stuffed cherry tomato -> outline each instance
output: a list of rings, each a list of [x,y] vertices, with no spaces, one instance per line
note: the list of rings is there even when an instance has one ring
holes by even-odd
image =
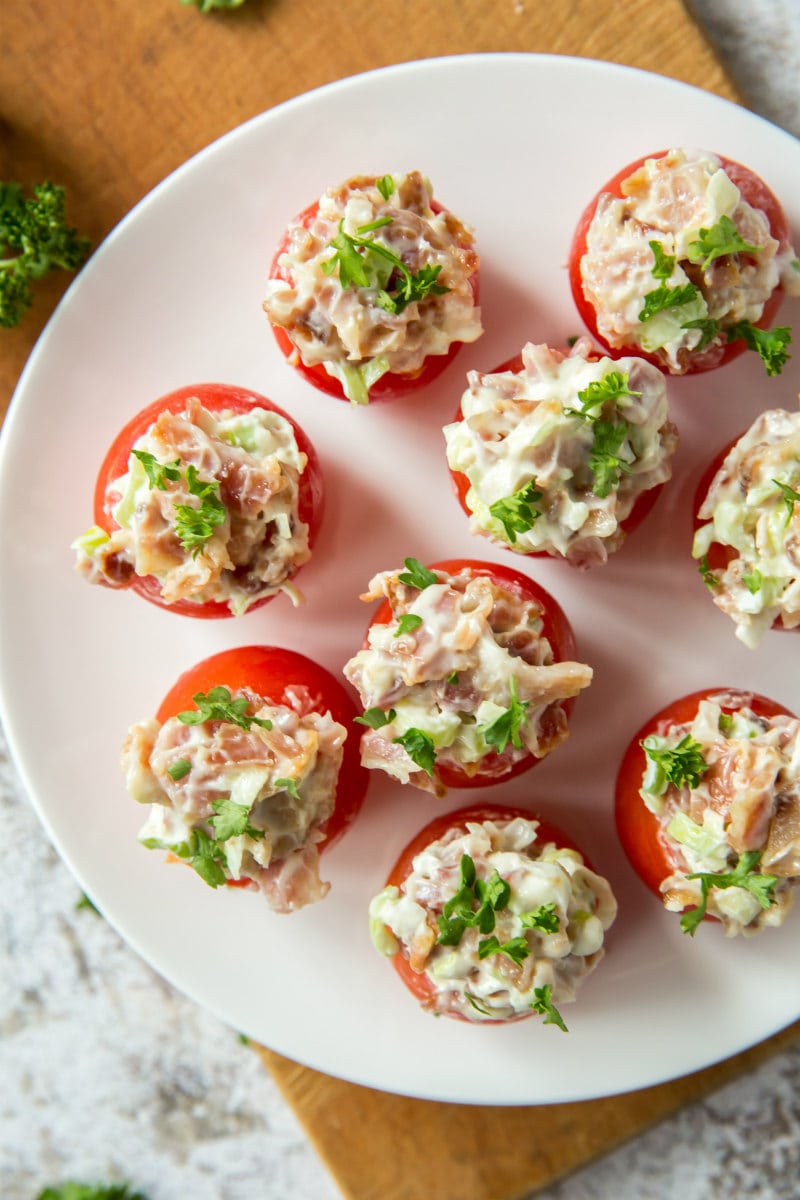
[[[616,917],[617,905],[608,882],[593,871],[575,845],[564,833],[523,809],[482,803],[440,816],[424,828],[402,852],[383,889],[370,903],[370,927],[376,949],[390,957],[401,979],[426,1011],[475,1023],[511,1022],[539,1013],[546,1023],[567,1029],[557,1006],[575,999],[577,988],[603,957],[605,933]]]
[[[79,572],[91,582],[117,588],[129,587],[146,600],[180,614],[205,618],[230,617],[266,603],[283,590],[297,604],[302,598],[291,579],[308,560],[323,516],[323,478],[314,446],[297,423],[268,399],[240,388],[221,384],[202,384],[180,388],[146,407],[123,428],[111,446],[98,472],[94,500],[94,526],[74,542]]]
[[[575,642],[569,622],[554,598],[532,580],[511,568],[468,560],[450,560],[427,567],[409,557],[403,570],[382,572],[371,581],[363,601],[383,600],[374,614],[362,649],[346,665],[343,672],[359,693],[364,710],[361,749],[363,765],[386,772],[390,777],[442,796],[448,787],[473,787],[502,782],[532,767],[568,736],[568,718],[573,698],[592,681],[592,668],[575,660]]]
[[[623,847],[635,871],[671,912],[681,912],[681,928],[692,936],[704,918],[721,921],[727,936],[754,933],[767,926],[781,925],[790,907],[800,872],[800,721],[781,705],[761,695],[737,689],[705,689],[673,701],[644,724],[628,746],[618,772],[615,807],[617,828]]]
[[[627,165],[602,188],[580,217],[569,257],[571,290],[582,319],[593,336],[614,355],[642,354],[670,374],[694,373],[718,367],[748,348],[758,351],[770,376],[781,372],[791,335],[788,326],[769,329],[784,293],[800,295],[800,281],[788,223],[778,200],[756,173],[724,157],[703,151],[672,149]]]
[[[458,420],[444,428],[447,460],[459,500],[470,518],[470,530],[518,553],[554,556],[581,568],[604,563],[650,510],[662,485],[671,476],[671,459],[679,440],[669,414],[664,374],[640,357],[614,360],[596,354],[587,339],[580,339],[568,354],[529,342],[519,359],[491,374],[469,373]]]
[[[324,898],[331,886],[319,877],[319,854],[340,837],[356,817],[366,793],[368,774],[360,765],[357,740],[349,734],[357,710],[342,684],[326,670],[301,654],[273,646],[250,646],[221,652],[204,660],[180,676],[152,717],[131,727],[121,754],[129,795],[150,810],[138,837],[146,847],[166,850],[189,863],[209,886],[240,885],[260,890],[274,912],[289,912]]]
[[[699,482],[695,503],[695,532],[692,550],[715,604],[735,622],[736,636],[749,648],[757,648],[768,629],[800,629],[800,497],[800,413],[778,409],[762,412],[748,430],[716,456]]]
[[[472,232],[433,199],[430,183],[417,171],[405,175],[353,178],[329,189],[289,225],[271,266],[264,306],[281,350],[315,387],[356,404],[399,395],[430,382],[443,371],[462,344],[476,340],[482,332],[478,299],[478,260]]]

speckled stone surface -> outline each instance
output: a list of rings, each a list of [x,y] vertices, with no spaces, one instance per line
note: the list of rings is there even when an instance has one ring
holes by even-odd
[[[32,1200],[45,1183],[62,1179],[129,1180],[152,1200],[339,1200],[340,1194],[257,1056],[232,1030],[191,1003],[156,976],[90,908],[78,908],[80,890],[53,850],[25,796],[0,737],[0,802],[5,866],[0,903],[0,1192],[1,1200]],[[796,1200],[800,1193],[800,1045],[538,1196],[541,1200]],[[712,38],[751,108],[800,136],[800,2],[794,0],[694,0],[691,7]]]

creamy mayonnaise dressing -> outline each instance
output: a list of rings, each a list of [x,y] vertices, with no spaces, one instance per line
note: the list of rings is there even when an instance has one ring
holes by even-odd
[[[643,166],[622,183],[623,198],[602,193],[587,233],[586,251],[580,263],[584,296],[595,310],[598,332],[608,346],[618,348],[636,346],[656,357],[671,373],[683,373],[691,363],[710,366],[719,360],[727,343],[725,329],[742,320],[759,322],[767,300],[780,285],[789,294],[800,295],[800,276],[792,246],[783,246],[772,236],[766,215],[746,202],[716,155],[697,149],[672,149],[662,157],[647,159]],[[749,248],[746,252],[720,255],[707,264],[689,259],[701,229],[712,230],[726,217]],[[692,299],[641,320],[645,298],[659,287],[676,288],[691,284],[698,290]],[[662,277],[653,275],[657,264],[650,242],[658,242],[664,255],[675,259],[672,269]],[[706,345],[704,329],[690,323],[709,319],[719,322],[718,332]]]
[[[537,601],[524,599],[499,583],[465,569],[457,574],[434,571],[436,581],[421,588],[402,582],[396,570],[376,575],[362,599],[389,598],[393,616],[388,623],[371,625],[367,645],[345,664],[344,675],[357,689],[366,712],[378,713],[379,723],[361,735],[362,765],[383,770],[396,779],[441,794],[444,790],[439,772],[450,766],[471,775],[501,776],[528,754],[542,758],[569,735],[563,703],[591,683],[592,669],[583,663],[554,661],[553,649],[543,633],[542,609]],[[508,720],[509,710],[518,714],[512,737],[500,750],[491,740],[498,721]],[[433,757],[426,767],[419,749],[420,740]]]
[[[388,956],[402,953],[416,972],[426,975],[432,994],[422,1005],[434,1013],[463,1016],[474,1022],[514,1020],[542,1009],[535,1007],[544,993],[554,1005],[573,1001],[581,981],[604,956],[604,935],[616,917],[617,905],[608,882],[587,867],[580,853],[538,840],[538,820],[519,818],[466,823],[466,830],[453,829],[418,854],[402,887],[389,886],[372,899],[369,910],[371,932],[377,949]],[[478,948],[487,935],[475,926],[465,928],[456,944],[442,944],[439,920],[446,905],[458,892],[462,883],[462,856],[471,858],[477,879],[487,884],[500,878],[510,889],[506,902],[495,910],[492,934],[501,945],[518,938],[514,957],[500,950],[481,956]]]
[[[244,881],[259,889],[275,912],[289,912],[325,897],[330,887],[319,876],[319,843],[325,839],[320,827],[333,813],[346,730],[328,714],[312,710],[306,690],[298,687],[286,694],[293,706],[272,704],[247,691],[233,692],[232,699],[247,697],[245,726],[219,718],[188,725],[176,715],[162,724],[154,717],[131,726],[121,753],[128,793],[138,802],[149,806],[149,814],[138,837],[146,847],[169,850],[198,869],[198,858],[211,854],[227,880]],[[215,827],[233,814],[239,823],[221,831]],[[209,882],[201,861],[199,873]],[[254,717],[267,724],[248,723]]]
[[[470,372],[461,403],[462,419],[444,428],[448,465],[471,482],[465,501],[471,512],[470,529],[521,553],[548,553],[584,567],[604,562],[624,541],[623,523],[642,494],[671,478],[670,460],[679,439],[670,418],[663,372],[640,358],[597,358],[588,339],[580,339],[568,354],[530,343],[523,348],[521,369],[490,374]],[[598,438],[608,435],[608,425],[621,433],[613,451],[620,464],[605,483],[593,468]],[[503,523],[516,494],[531,486],[534,492],[526,519]],[[592,390],[605,387],[610,398],[591,404]]]
[[[793,902],[795,885],[800,878],[800,719],[782,715],[760,717],[738,697],[736,714],[722,711],[735,698],[723,691],[699,702],[697,716],[689,723],[668,725],[643,743],[654,752],[639,793],[647,807],[658,817],[661,837],[679,867],[661,885],[665,907],[678,913],[702,903],[702,880],[687,878],[694,873],[731,874],[743,853],[759,856],[753,870],[774,880],[766,908],[752,891],[742,886],[709,886],[706,911],[721,921],[727,936],[756,933],[764,927],[782,925]],[[659,752],[674,750],[688,736],[702,759],[697,782],[670,783],[658,763]]]
[[[116,587],[127,586],[133,576],[156,578],[165,604],[183,601],[200,604],[215,600],[226,604],[235,615],[243,613],[255,601],[284,590],[296,605],[302,598],[289,579],[310,557],[309,526],[299,518],[299,480],[307,466],[307,456],[299,450],[291,423],[273,411],[256,407],[243,414],[232,411],[210,412],[195,398],[189,398],[182,413],[163,412],[132,448],[154,458],[158,464],[169,466],[169,473],[154,487],[141,460],[131,454],[127,474],[107,486],[111,515],[119,527],[109,534],[95,526],[75,541],[77,568],[90,582]],[[210,482],[221,505],[220,520],[200,546],[186,549],[180,540],[179,508],[196,509],[203,500],[191,491],[189,468],[194,468],[201,485]]]
[[[800,496],[800,414],[778,409],[763,412],[729,452],[710,485],[697,516],[705,523],[696,531],[692,555],[702,561],[714,542],[736,552],[726,566],[703,571],[715,604],[735,621],[737,637],[750,648],[756,648],[776,619],[787,629],[800,625],[800,506],[794,501],[792,492]]]
[[[417,171],[405,175],[353,178],[324,192],[313,220],[294,224],[289,228],[287,249],[279,258],[277,275],[268,281],[264,308],[271,323],[285,330],[306,366],[321,364],[341,381],[347,396],[355,402],[367,403],[369,388],[386,371],[411,377],[419,373],[427,356],[446,354],[454,342],[472,342],[482,334],[480,315],[470,281],[479,267],[472,232],[450,213],[433,207],[431,183]],[[403,306],[386,302],[387,293],[395,295],[404,278],[401,269],[379,250],[386,250],[412,275],[437,270],[435,289]],[[361,283],[341,278],[342,264],[336,262],[336,238],[351,238],[351,253],[358,256],[366,273]],[[364,241],[378,243],[378,251],[364,245]]]

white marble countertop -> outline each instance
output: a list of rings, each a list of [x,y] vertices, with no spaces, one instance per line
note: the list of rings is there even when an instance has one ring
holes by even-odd
[[[79,888],[52,848],[26,798],[0,738],[0,803],[6,862],[0,907],[0,1195],[5,1200],[32,1200],[46,1183],[71,1178],[89,1181],[128,1180],[153,1200],[342,1200],[339,1192],[256,1054],[233,1031],[183,997],[152,972],[90,908],[78,908]],[[537,1196],[543,1200],[787,1200],[797,1197],[800,1155],[800,1045],[699,1104],[690,1107],[614,1153]],[[797,0],[694,0],[693,7],[752,108],[800,137],[800,5]]]

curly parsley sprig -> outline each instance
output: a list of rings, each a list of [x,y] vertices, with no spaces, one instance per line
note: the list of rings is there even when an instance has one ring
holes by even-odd
[[[377,306],[394,315],[401,314],[409,304],[423,300],[429,296],[446,294],[451,289],[438,282],[442,268],[441,264],[425,264],[416,272],[411,272],[401,258],[382,242],[368,235],[392,222],[392,217],[386,216],[357,228],[355,234],[345,233],[343,218],[339,223],[338,231],[329,244],[333,251],[332,256],[320,264],[324,273],[331,276],[337,270],[342,289],[353,287],[375,289],[374,301]]]
[[[737,887],[748,890],[757,900],[763,911],[775,904],[774,890],[778,882],[778,876],[763,874],[756,871],[761,857],[761,851],[746,851],[741,854],[733,871],[718,873],[695,872],[686,875],[687,880],[699,880],[701,887],[701,900],[697,907],[682,913],[680,924],[683,932],[693,936],[706,915],[708,899],[712,888],[720,890]]]

